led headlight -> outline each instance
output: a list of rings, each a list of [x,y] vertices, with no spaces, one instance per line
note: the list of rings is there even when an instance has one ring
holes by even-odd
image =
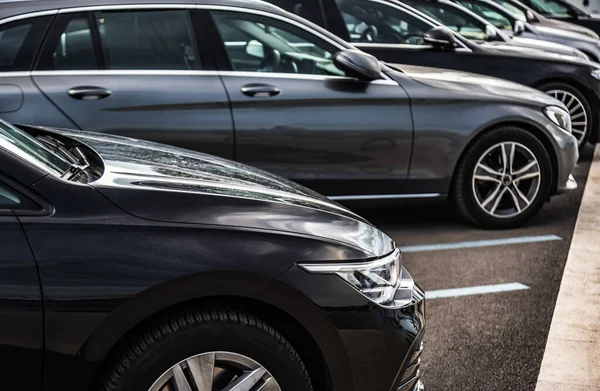
[[[401,255],[398,249],[386,256],[365,262],[331,263],[306,263],[299,266],[309,272],[317,274],[336,274],[373,302],[386,307],[398,307],[407,304],[410,300],[410,296],[402,295],[396,295],[398,290],[412,292],[414,285],[412,278],[408,273],[401,265]]]
[[[572,134],[572,127],[570,114],[565,110],[557,106],[549,106],[544,109],[545,115],[554,123],[563,129]]]
[[[591,72],[591,76],[599,80],[600,80],[600,69],[596,69]]]

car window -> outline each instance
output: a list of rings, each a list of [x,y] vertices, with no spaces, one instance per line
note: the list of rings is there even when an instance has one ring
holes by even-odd
[[[431,28],[428,24],[405,12],[396,8],[382,4],[363,0],[336,0],[344,18],[345,24],[352,42],[384,43],[391,44],[408,44],[421,45],[425,44],[423,37],[425,33]]]
[[[69,169],[70,163],[65,160],[48,149],[39,141],[27,133],[16,127],[0,120],[0,150],[4,150],[10,152],[28,162],[38,167],[44,168],[51,171],[54,175],[61,175]]]
[[[40,57],[37,68],[41,70],[86,70],[102,68],[116,70],[200,70],[201,66],[190,16],[187,10],[144,10],[142,11],[105,11],[92,13],[92,20],[87,13],[61,15],[54,28]],[[95,48],[91,20],[96,26],[101,48]],[[101,59],[96,58],[99,53]]]
[[[198,70],[202,68],[190,15],[187,10],[145,10],[141,11],[113,11],[95,12],[94,15],[102,44],[102,51],[108,69],[135,69]]]
[[[471,11],[485,19],[496,27],[505,30],[512,31],[513,27],[511,21],[506,17],[500,13],[495,9],[487,4],[470,2],[466,1],[460,1],[460,4]]]
[[[325,26],[324,15],[321,10],[318,1],[308,0],[267,0],[271,3],[287,11],[295,14],[321,26]]]
[[[343,76],[345,74],[333,65],[333,57],[338,49],[306,31],[290,24],[277,20],[252,14],[245,14],[223,11],[214,11],[213,16],[223,41],[233,70],[237,71],[312,74]]]
[[[508,1],[504,0],[494,0],[498,3],[503,7],[507,9],[510,12],[518,19],[524,22],[527,22],[527,17],[525,11],[524,11],[517,7],[513,5]]]
[[[557,1],[551,0],[530,0],[532,7],[537,11],[541,13],[550,14],[555,16],[559,16],[566,17],[571,16],[572,12],[569,7]]]
[[[446,4],[434,2],[427,2],[417,1],[415,2],[407,2],[413,7],[439,21],[447,27],[457,32],[467,38],[475,40],[487,40],[490,38],[486,35],[485,26],[481,26],[476,20],[470,17],[460,10],[452,6]]]
[[[26,71],[30,69],[32,61],[39,44],[43,38],[50,19],[49,17],[38,17],[0,25],[0,72],[17,71]]]
[[[0,182],[0,209],[12,209],[21,205],[23,201],[20,195]]]

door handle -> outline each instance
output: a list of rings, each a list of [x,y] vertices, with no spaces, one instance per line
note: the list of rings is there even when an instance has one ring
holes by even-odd
[[[111,91],[107,89],[99,87],[91,86],[80,86],[78,87],[74,87],[68,90],[68,93],[72,98],[82,100],[96,100],[105,98],[111,95]]]
[[[252,97],[270,97],[275,96],[281,93],[281,90],[277,87],[271,85],[263,84],[249,84],[241,87],[241,92],[246,95]]]

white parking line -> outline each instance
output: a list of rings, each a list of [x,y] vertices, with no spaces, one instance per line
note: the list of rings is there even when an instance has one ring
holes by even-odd
[[[513,283],[479,286],[462,288],[428,291],[426,293],[426,299],[430,300],[433,299],[457,297],[475,295],[504,292],[524,290],[530,289],[529,287],[520,283],[515,282]]]
[[[532,243],[538,242],[559,241],[563,239],[561,237],[554,235],[540,235],[538,236],[527,236],[499,239],[488,240],[470,241],[450,243],[445,243],[426,245],[422,245],[401,247],[402,253],[408,253],[445,250],[453,249],[472,248],[494,246],[517,244]]]

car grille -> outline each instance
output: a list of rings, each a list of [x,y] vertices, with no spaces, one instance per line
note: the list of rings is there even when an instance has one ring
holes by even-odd
[[[421,342],[418,349],[414,351],[411,357],[407,368],[400,382],[400,385],[397,389],[397,391],[423,391],[424,389],[423,383],[420,381],[421,373],[420,369],[421,359],[420,360],[423,350],[423,343]],[[420,292],[424,295],[423,291],[419,289]]]

